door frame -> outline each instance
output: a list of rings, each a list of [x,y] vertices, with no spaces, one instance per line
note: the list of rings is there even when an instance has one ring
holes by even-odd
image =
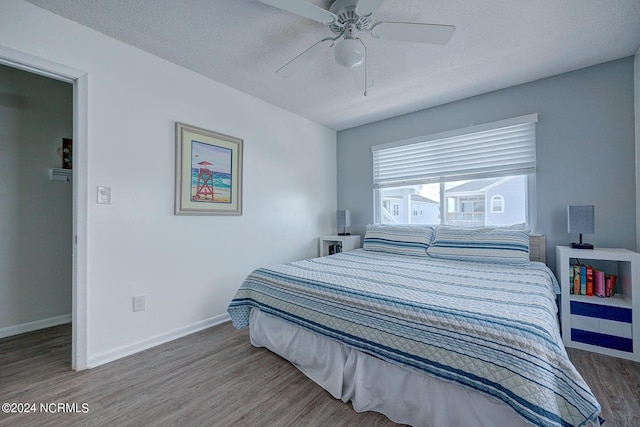
[[[69,237],[73,239],[72,274],[72,370],[88,369],[88,276],[87,272],[88,254],[88,96],[88,73],[15,50],[0,46],[0,64],[4,65],[72,84],[73,88],[73,148],[74,166],[72,171],[73,201],[73,235]]]

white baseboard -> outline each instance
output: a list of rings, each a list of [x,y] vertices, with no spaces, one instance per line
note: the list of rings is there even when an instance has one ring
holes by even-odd
[[[63,324],[70,323],[72,320],[72,314],[66,314],[44,319],[7,327],[0,328],[0,338],[3,338],[24,333],[46,328]]]
[[[179,328],[124,346],[105,352],[88,357],[87,368],[93,368],[130,355],[182,337],[202,330],[228,321],[230,320],[230,316],[226,313]]]

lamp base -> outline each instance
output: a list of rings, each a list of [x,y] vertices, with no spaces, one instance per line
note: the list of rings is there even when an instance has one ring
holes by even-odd
[[[571,243],[571,248],[574,249],[594,249],[594,248],[593,244],[587,243]]]

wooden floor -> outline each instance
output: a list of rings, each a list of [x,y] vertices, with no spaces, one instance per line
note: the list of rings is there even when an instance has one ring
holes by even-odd
[[[337,400],[306,377],[290,364],[267,350],[251,347],[246,330],[237,331],[227,323],[90,370],[75,373],[70,368],[71,327],[64,325],[0,340],[0,403],[36,403],[37,413],[9,414],[0,413],[0,426],[146,426],[184,425],[207,426],[396,426],[383,415],[370,412],[356,414],[350,405]],[[640,364],[623,360],[570,349],[570,357],[602,404],[605,427],[626,426],[640,426]],[[54,403],[77,404],[77,413],[64,413]],[[53,413],[42,413],[41,403],[46,405]]]
[[[601,405],[602,410],[601,417],[605,420],[604,427],[640,427],[640,363],[594,353],[573,349],[567,349],[570,359],[588,384]]]

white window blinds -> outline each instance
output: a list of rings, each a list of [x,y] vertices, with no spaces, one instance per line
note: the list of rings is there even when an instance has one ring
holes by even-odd
[[[535,172],[536,163],[535,144],[535,124],[537,120],[537,113],[524,116],[414,139],[381,145],[373,146],[374,188],[407,185],[511,175],[520,175]]]

